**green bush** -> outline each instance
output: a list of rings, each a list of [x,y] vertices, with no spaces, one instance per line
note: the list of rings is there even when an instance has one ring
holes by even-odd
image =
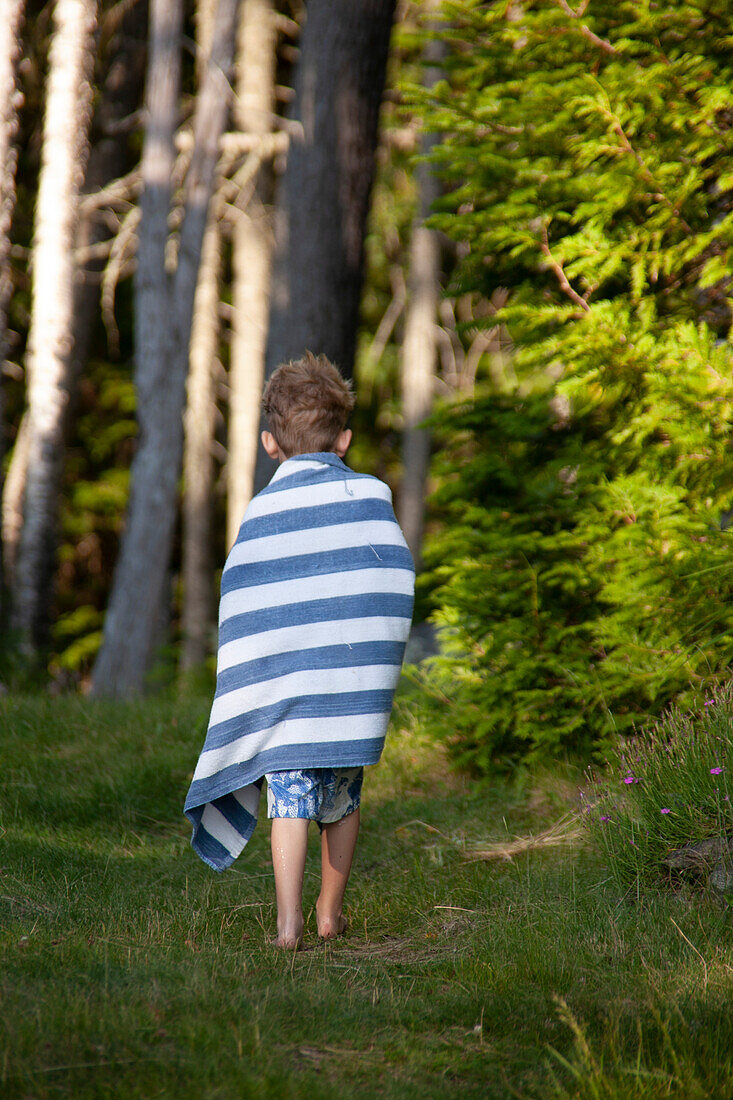
[[[727,674],[733,651],[732,574],[728,536],[719,521],[730,496],[730,472],[726,458],[731,415],[730,382],[716,380],[709,366],[717,363],[722,375],[726,353],[689,332],[677,332],[678,354],[672,357],[661,340],[648,351],[660,358],[645,371],[630,346],[611,348],[613,331],[600,332],[589,357],[602,347],[594,378],[603,397],[594,398],[572,377],[525,394],[482,394],[464,405],[447,408],[437,419],[445,441],[435,470],[443,481],[435,501],[444,521],[426,549],[443,651],[421,674],[427,720],[449,731],[461,764],[483,771],[513,766],[519,759],[554,756],[565,749],[589,751],[659,714],[674,698],[691,703]],[[562,418],[563,401],[576,406],[572,418]],[[583,363],[579,348],[574,363],[579,374]]]
[[[719,48],[729,22],[721,4],[643,7],[628,0],[600,0],[582,17],[550,0],[487,7],[465,0],[447,5],[453,49],[444,81],[432,94],[426,119],[444,133],[434,158],[449,187],[433,223],[462,244],[455,287],[492,298],[498,307],[487,320],[512,347],[510,361],[489,360],[491,380],[470,399],[437,414],[436,506],[441,523],[425,551],[444,651],[423,676],[427,719],[448,734],[462,763],[482,772],[561,752],[599,748],[660,714],[674,700],[691,705],[726,675],[733,651],[729,536],[724,531],[733,490],[729,443],[733,418],[730,287],[733,194],[729,160],[733,139],[733,63]]]
[[[670,851],[713,837],[733,840],[733,810],[731,803],[730,769],[733,765],[733,691],[730,686],[707,699],[700,710],[691,714],[673,708],[657,723],[612,752],[607,769],[593,780],[585,795],[585,819],[595,842],[605,854],[611,875],[623,890],[637,884],[657,885],[665,875],[663,861]]]

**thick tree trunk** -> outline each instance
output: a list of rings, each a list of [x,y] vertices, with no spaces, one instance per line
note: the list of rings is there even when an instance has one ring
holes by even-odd
[[[401,381],[403,421],[403,474],[399,498],[398,517],[416,565],[420,567],[425,515],[425,502],[431,443],[429,430],[422,424],[432,412],[438,357],[438,347],[436,338],[440,292],[441,258],[438,234],[424,224],[440,192],[439,181],[429,165],[422,159],[417,167],[418,209],[411,239],[404,337],[401,352]],[[426,66],[424,80],[426,87],[432,87],[441,76],[440,62],[444,53],[442,41],[431,40],[425,52]],[[421,154],[427,156],[437,140],[436,135],[424,134],[421,140]]]
[[[24,648],[34,654],[46,641],[54,562],[58,498],[63,457],[63,419],[67,396],[67,374],[73,346],[73,289],[75,277],[73,250],[79,203],[79,192],[84,172],[91,107],[91,76],[96,18],[96,0],[56,0],[55,28],[51,44],[39,187],[36,208],[32,266],[33,270],[32,310],[27,361],[28,381],[29,454],[23,511],[24,516],[13,594],[13,618]]]
[[[151,40],[147,82],[148,120],[142,161],[143,195],[136,291],[136,376],[140,435],[131,473],[131,495],[125,531],[106,618],[103,645],[93,671],[93,693],[118,695],[142,689],[153,655],[156,616],[166,578],[177,509],[183,433],[182,422],[192,314],[201,249],[215,173],[219,143],[228,110],[228,83],[236,25],[237,0],[219,0],[209,63],[194,115],[194,149],[185,185],[184,208],[176,272],[171,287],[164,266],[174,158],[174,137],[180,79],[182,0],[153,0],[151,7]]]
[[[233,300],[234,314],[229,379],[230,390],[227,475],[227,547],[234,543],[246,507],[252,495],[259,435],[260,403],[263,384],[273,238],[269,205],[271,201],[272,175],[269,164],[260,163],[254,191],[245,210],[240,211],[233,233]],[[275,16],[272,0],[242,0],[237,61],[237,100],[233,120],[240,131],[261,137],[271,132],[275,98],[275,63],[276,59]]]
[[[301,354],[306,348],[329,356],[348,377],[352,374],[363,268],[363,243],[373,173],[380,104],[383,90],[395,0],[343,0],[335,6],[330,0],[310,0],[301,41],[296,80],[295,116],[302,126],[302,136],[292,141],[278,199],[272,299],[266,361],[267,374],[280,362]]]
[[[8,348],[7,331],[8,309],[12,287],[9,267],[10,251],[10,234],[16,195],[15,176],[17,161],[16,137],[20,94],[16,84],[16,65],[21,49],[20,30],[25,0],[4,0],[0,14],[0,501],[3,495],[3,465],[5,437],[3,383],[3,368]],[[0,535],[0,631],[6,624],[3,560],[3,543]]]
[[[266,361],[267,376],[281,362],[301,355],[305,349],[326,354],[348,376],[352,375],[363,270],[363,244],[373,172],[380,104],[383,90],[395,0],[311,0],[302,37],[296,79],[295,118],[301,123],[302,135],[292,140],[276,208],[276,240]],[[267,477],[267,466],[258,460],[257,484]]]

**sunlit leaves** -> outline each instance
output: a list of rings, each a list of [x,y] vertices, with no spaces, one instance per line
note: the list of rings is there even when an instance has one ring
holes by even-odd
[[[493,322],[503,324],[512,339],[514,383],[481,391],[472,406],[446,410],[437,418],[446,442],[441,456],[443,528],[430,547],[440,624],[449,632],[450,648],[426,677],[438,722],[450,731],[460,759],[479,770],[513,765],[518,759],[600,744],[660,710],[672,697],[692,697],[704,683],[726,675],[733,652],[733,576],[725,520],[733,495],[733,395],[729,292],[733,215],[731,176],[733,56],[721,44],[730,22],[726,4],[693,2],[675,6],[593,0],[577,18],[553,0],[528,0],[520,4],[449,4],[455,47],[447,90],[436,96],[433,123],[445,131],[436,160],[450,190],[433,222],[462,245],[464,257],[454,277],[465,290],[510,292]]]

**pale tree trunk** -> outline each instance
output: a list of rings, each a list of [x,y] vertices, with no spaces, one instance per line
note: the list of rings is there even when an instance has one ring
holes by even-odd
[[[143,187],[136,287],[136,378],[140,435],[131,473],[131,494],[124,535],[105,622],[103,644],[92,675],[93,693],[118,695],[142,689],[153,657],[157,613],[163,597],[178,503],[178,482],[181,472],[184,403],[192,314],[201,249],[214,181],[219,143],[228,110],[228,82],[236,25],[237,0],[219,0],[213,33],[211,55],[194,114],[194,149],[184,188],[184,211],[175,276],[169,286],[165,262],[179,88],[182,20],[182,0],[153,0],[151,7],[151,33],[147,83],[147,122],[142,164]]]
[[[28,466],[30,435],[30,426],[29,415],[27,411],[21,417],[3,487],[2,509],[3,570],[7,589],[12,590],[15,580],[15,567],[23,521],[23,503]]]
[[[4,0],[0,7],[0,501],[3,496],[3,468],[5,429],[3,382],[3,367],[8,351],[7,325],[8,321],[8,309],[12,288],[10,272],[10,235],[16,195],[15,176],[18,155],[15,140],[18,124],[18,109],[22,98],[16,83],[16,64],[21,50],[20,31],[25,0]],[[0,534],[0,630],[6,625],[3,539]]]
[[[220,333],[219,319],[221,254],[220,204],[215,198],[211,204],[203,243],[196,290],[190,342],[184,434],[182,525],[182,642],[180,666],[184,672],[202,665],[210,651],[214,624],[214,602],[211,547],[212,533],[214,465],[213,450],[216,414],[214,373],[217,362]],[[199,0],[196,12],[197,44],[197,70],[200,83],[204,75],[211,44],[216,6],[213,0]]]
[[[398,517],[417,568],[421,566],[421,554],[425,517],[425,499],[431,447],[430,431],[422,424],[432,412],[438,360],[437,326],[440,295],[441,258],[438,234],[424,224],[440,191],[438,179],[428,163],[422,158],[416,169],[418,209],[412,232],[409,258],[408,291],[400,363],[403,423],[403,475],[400,488]],[[443,42],[431,40],[425,50],[426,67],[424,77],[425,86],[431,88],[442,75],[439,65],[444,53]],[[436,136],[425,133],[421,139],[421,155],[427,156],[437,140]]]
[[[233,326],[229,378],[229,411],[227,485],[227,549],[234,543],[246,507],[252,495],[259,435],[260,403],[263,384],[273,237],[269,207],[273,178],[269,166],[261,162],[253,192],[245,210],[240,211],[233,231]],[[262,137],[271,131],[275,97],[275,64],[276,60],[275,17],[272,0],[242,0],[237,58],[237,100],[234,113],[235,126],[243,132]]]
[[[395,0],[310,0],[302,36],[296,76],[295,118],[302,126],[302,135],[292,140],[276,207],[276,242],[273,265],[271,305],[266,357],[267,377],[279,363],[301,355],[305,349],[325,354],[348,376],[352,375],[363,272],[363,245],[374,166],[379,119]],[[270,467],[260,456],[256,480],[258,485],[267,478]]]
[[[186,670],[202,665],[210,651],[215,619],[211,547],[212,533],[214,463],[212,454],[216,413],[214,375],[219,343],[219,281],[221,265],[221,231],[216,217],[211,217],[205,233],[196,292],[191,336],[185,421],[184,484],[182,515],[182,582],[183,592],[181,669]]]
[[[91,109],[91,77],[96,19],[96,0],[56,0],[55,27],[51,43],[38,196],[36,206],[32,263],[33,279],[31,318],[27,358],[29,437],[28,465],[23,510],[23,520],[13,593],[13,619],[25,651],[35,654],[46,641],[54,566],[58,501],[63,459],[63,419],[67,396],[67,375],[73,344],[73,291],[75,275],[73,252]]]
[[[106,232],[98,219],[98,210],[84,211],[84,196],[103,187],[127,170],[129,153],[124,133],[119,132],[125,120],[139,105],[139,91],[144,69],[145,1],[137,0],[136,4],[125,14],[109,48],[100,104],[92,128],[91,144],[81,202],[81,211],[76,232],[75,253],[93,246]],[[69,397],[64,413],[64,437],[68,439],[79,377],[87,360],[92,330],[99,306],[100,264],[93,262],[77,264],[73,306],[73,347],[67,374]],[[24,413],[18,430],[2,495],[2,542],[4,571],[7,587],[12,590],[20,535],[23,523],[23,502],[29,454],[28,414]]]
[[[200,88],[209,61],[218,0],[196,0],[195,18],[196,40],[196,64],[197,84]]]

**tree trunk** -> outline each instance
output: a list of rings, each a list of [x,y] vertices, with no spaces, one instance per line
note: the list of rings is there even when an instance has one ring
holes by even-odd
[[[73,290],[75,275],[73,250],[91,109],[91,77],[96,19],[96,0],[56,0],[55,25],[49,56],[49,69],[32,262],[33,278],[32,307],[27,360],[28,384],[29,454],[23,511],[24,516],[13,595],[13,617],[24,649],[33,655],[46,641],[54,564],[58,502],[63,456],[63,419],[67,396],[67,374],[73,346]]]
[[[151,37],[147,81],[148,120],[142,160],[143,194],[136,288],[136,378],[140,435],[131,473],[131,494],[124,534],[105,623],[103,645],[94,668],[92,684],[93,693],[118,695],[142,689],[152,661],[156,618],[168,567],[177,508],[182,452],[182,419],[195,289],[209,202],[213,188],[219,143],[228,110],[228,84],[236,24],[237,0],[219,0],[209,63],[194,114],[194,148],[184,190],[184,212],[175,276],[170,287],[165,262],[179,88],[182,0],[153,0],[151,7]]]
[[[4,481],[2,500],[2,525],[3,569],[5,581],[8,591],[13,589],[15,581],[15,567],[23,522],[23,504],[27,474],[30,436],[29,427],[29,415],[26,409],[20,420],[6,477]]]
[[[202,665],[210,651],[215,619],[211,545],[214,467],[212,451],[216,412],[214,385],[214,370],[219,346],[219,282],[221,263],[221,234],[217,217],[212,216],[205,233],[195,299],[190,348],[185,421],[184,486],[182,517],[182,582],[183,592],[181,669],[186,670]]]
[[[196,0],[195,13],[196,55],[196,65],[197,87],[201,87],[210,56],[218,0]]]
[[[18,123],[18,112],[21,96],[16,84],[15,71],[21,47],[20,30],[25,0],[5,0],[0,21],[0,501],[3,495],[4,421],[3,369],[8,349],[7,329],[8,309],[12,287],[9,267],[10,253],[10,234],[16,195],[15,176],[18,155],[15,140]],[[3,542],[0,534],[0,632],[5,624],[5,589],[3,565]]]
[[[373,172],[378,125],[395,0],[310,0],[302,36],[296,78],[295,118],[301,123],[302,135],[292,140],[276,206],[276,240],[266,361],[267,377],[279,363],[301,355],[305,349],[326,354],[348,376],[352,375],[363,271],[363,245]],[[260,456],[258,462],[257,485],[267,478],[269,466]]]
[[[343,0],[335,6],[330,0],[310,0],[302,37],[296,79],[295,115],[302,127],[302,137],[292,140],[278,201],[272,301],[266,360],[268,375],[278,363],[302,354],[306,348],[329,356],[348,377],[352,374],[363,269],[363,243],[373,173],[379,114],[395,0]]]
[[[422,158],[417,166],[418,209],[411,239],[404,337],[401,352],[401,381],[403,421],[403,473],[399,499],[398,517],[417,568],[420,567],[425,514],[425,502],[431,443],[429,429],[421,425],[432,412],[438,356],[436,336],[440,286],[441,260],[438,234],[424,225],[440,192],[438,179],[428,163]],[[442,75],[439,65],[444,53],[443,42],[433,39],[425,49],[425,86],[431,88]],[[427,157],[437,140],[435,135],[424,133],[421,139],[421,155]]]
[[[139,107],[140,87],[144,73],[146,6],[145,0],[138,0],[125,14],[110,46],[100,104],[93,120],[91,143],[76,234],[75,251],[88,248],[101,240],[106,231],[100,220],[98,208],[88,213],[84,209],[84,195],[92,194],[128,170],[130,153],[125,138],[125,120]],[[77,265],[73,305],[73,347],[66,381],[70,395],[64,413],[64,438],[68,441],[79,378],[87,361],[92,334],[99,307],[99,283],[101,276],[101,260]],[[28,460],[28,413],[22,418],[11,457],[2,497],[2,560],[7,587],[13,588],[14,570],[23,519],[22,511]],[[0,22],[0,36],[5,27]],[[0,153],[0,164],[5,161]]]
[[[212,451],[214,439],[216,412],[214,385],[214,370],[217,359],[220,333],[219,313],[221,260],[220,204],[214,199],[211,205],[202,247],[194,305],[190,345],[184,432],[182,523],[182,585],[183,597],[181,623],[182,638],[180,669],[186,671],[202,665],[210,651],[215,619],[211,547],[212,533],[214,464]],[[203,83],[210,54],[217,0],[198,0],[196,7],[196,68],[198,86]]]
[[[230,390],[227,477],[227,548],[234,543],[246,507],[252,495],[259,437],[260,403],[263,384],[269,298],[272,240],[272,228],[268,205],[271,201],[272,177],[270,166],[260,163],[254,191],[245,210],[240,211],[233,233],[233,298],[234,316],[229,377]],[[237,65],[237,102],[234,113],[235,124],[242,132],[262,136],[271,132],[275,98],[275,63],[276,59],[275,16],[272,0],[242,0]]]
[[[184,672],[201,665],[210,651],[214,622],[214,602],[211,546],[214,467],[212,452],[216,413],[214,386],[214,369],[217,358],[220,332],[219,316],[221,255],[220,204],[215,198],[211,204],[203,243],[196,290],[190,343],[184,435],[182,526],[182,643],[180,666]],[[216,6],[213,0],[199,0],[196,11],[197,71],[199,86],[204,78],[210,52]]]

